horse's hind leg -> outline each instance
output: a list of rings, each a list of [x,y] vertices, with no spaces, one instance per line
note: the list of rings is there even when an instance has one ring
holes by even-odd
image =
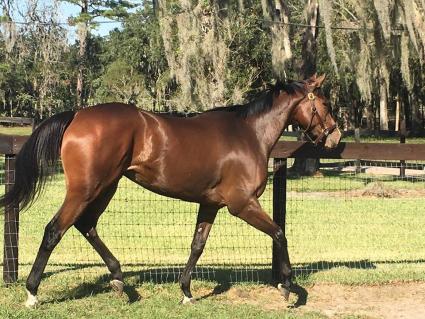
[[[26,282],[26,287],[28,295],[28,298],[25,305],[28,307],[35,307],[38,301],[36,297],[41,278],[50,256],[53,250],[57,245],[67,230],[71,227],[88,205],[88,200],[79,193],[68,193],[64,202],[58,212],[48,224],[46,225],[43,238],[33,266]]]
[[[108,269],[111,273],[112,279],[110,282],[112,288],[120,296],[122,295],[124,286],[123,279],[123,275],[121,269],[120,263],[103,242],[98,235],[95,226],[87,232],[84,235],[87,240],[100,256],[105,263]]]
[[[217,214],[218,208],[210,207],[206,207],[201,205],[199,209],[196,226],[193,239],[191,246],[191,251],[189,259],[183,272],[180,278],[179,282],[184,295],[182,302],[184,304],[193,302],[193,298],[190,289],[191,275],[196,264],[202,253],[204,248],[210,231],[213,223]]]
[[[278,287],[285,299],[288,300],[291,287],[292,289],[292,273],[287,246],[287,240],[283,231],[263,210],[257,199],[258,198],[252,198],[242,207],[232,207],[230,204],[228,207],[232,215],[234,215],[242,219],[255,228],[269,235],[277,245],[280,252],[278,256],[279,273],[281,281],[278,285]]]
[[[111,285],[114,290],[120,295],[122,294],[124,285],[123,282],[123,275],[121,269],[120,263],[103,242],[100,238],[96,230],[97,221],[106,208],[115,193],[118,183],[114,183],[89,205],[81,217],[74,225],[82,234],[100,256],[105,263],[112,276]]]

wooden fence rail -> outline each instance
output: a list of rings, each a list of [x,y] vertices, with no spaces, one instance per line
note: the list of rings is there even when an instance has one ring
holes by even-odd
[[[34,124],[34,119],[32,118],[13,117],[0,117],[0,124],[5,124],[24,125],[29,125],[33,126]]]
[[[369,143],[340,143],[337,148],[330,150],[320,147],[316,147],[310,143],[300,142],[279,141],[275,146],[270,156],[274,159],[273,192],[273,219],[285,230],[286,212],[286,188],[287,158],[311,158],[344,159],[387,160],[425,160],[425,144],[391,144]],[[11,283],[16,281],[18,277],[18,250],[19,228],[19,215],[17,207],[6,207],[5,212],[4,225],[5,229],[4,236],[4,247],[3,278],[5,283]],[[24,136],[9,136],[0,134],[0,153],[5,155],[5,186],[7,191],[14,184],[14,173],[15,157],[28,137]],[[277,280],[276,248],[273,246],[273,253],[272,270],[273,278]]]

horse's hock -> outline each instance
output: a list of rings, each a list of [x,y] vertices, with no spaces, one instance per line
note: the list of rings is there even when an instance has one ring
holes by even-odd
[[[335,150],[329,152],[296,142],[279,142],[273,151],[274,163],[269,169],[270,176],[267,188],[261,199],[264,209],[282,226],[285,222],[290,252],[296,274],[310,274],[338,267],[366,269],[383,267],[387,269],[422,265],[425,254],[425,234],[423,230],[425,219],[421,202],[425,193],[425,145],[353,144],[343,143]],[[98,228],[100,235],[120,261],[126,278],[134,280],[175,281],[186,263],[196,219],[197,205],[155,195],[123,179],[116,195],[101,219]],[[271,239],[225,212],[221,211],[218,216],[205,251],[194,273],[194,278],[199,278],[234,282],[239,281],[269,282],[272,278],[273,251]],[[20,276],[26,276],[40,242],[43,229],[62,201],[64,196],[63,175],[59,169],[42,196],[29,210],[17,215],[17,208],[9,207],[1,217],[4,224],[2,237],[4,247],[3,278],[6,283],[13,282]],[[85,277],[106,275],[108,271],[94,251],[73,228],[65,237],[50,259],[47,272],[51,274],[69,271]],[[3,154],[1,183],[7,187],[14,183],[13,158],[25,138],[4,137],[0,138],[0,150]],[[300,177],[287,175],[286,167],[291,165],[294,157],[309,157],[320,156],[322,177]],[[362,159],[360,171],[354,167],[360,163],[355,159]],[[403,165],[406,173],[400,178],[400,170]]]

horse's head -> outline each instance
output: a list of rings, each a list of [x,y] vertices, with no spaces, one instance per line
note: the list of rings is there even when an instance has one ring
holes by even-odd
[[[320,88],[325,78],[325,75],[317,77],[315,75],[303,82],[304,86],[303,90],[305,95],[296,106],[293,112],[292,118],[292,122],[301,126],[304,130],[303,132],[307,139],[316,145],[324,143],[325,147],[330,148],[336,147],[339,142],[341,137],[341,133],[334,118],[333,117],[327,104],[327,100],[320,91]]]

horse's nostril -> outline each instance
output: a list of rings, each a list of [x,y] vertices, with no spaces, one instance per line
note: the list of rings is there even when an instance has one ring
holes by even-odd
[[[327,136],[325,144],[325,147],[331,148],[335,148],[339,143],[342,136],[342,134],[339,129],[340,128],[336,128],[332,133]]]

